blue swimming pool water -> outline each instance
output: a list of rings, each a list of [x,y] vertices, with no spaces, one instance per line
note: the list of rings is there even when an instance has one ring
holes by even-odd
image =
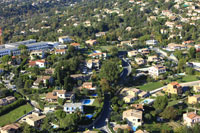
[[[137,130],[137,126],[132,126],[132,130],[135,132]]]
[[[90,114],[85,116],[88,118],[90,119],[94,116]]]
[[[90,104],[91,100],[89,99],[87,99],[83,101],[83,104]]]
[[[53,125],[54,130],[55,128],[59,128],[58,127],[57,125]]]
[[[99,95],[97,94],[92,94],[91,96],[95,97]]]

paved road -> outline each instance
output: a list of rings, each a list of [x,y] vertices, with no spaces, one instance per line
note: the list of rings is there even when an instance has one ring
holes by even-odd
[[[125,79],[126,77],[130,75],[132,68],[131,70],[131,66],[126,59],[123,58],[122,61],[123,70],[120,76],[121,79]]]
[[[154,48],[151,50],[153,50],[157,53],[162,55],[163,56],[176,63],[177,64],[178,63],[178,59],[172,54],[173,55],[168,56],[166,52],[158,48]]]
[[[94,128],[101,130],[101,131],[106,133],[110,133],[110,131],[107,126],[107,121],[111,112],[110,101],[110,96],[109,94],[105,94],[104,104],[103,108],[104,108],[101,116],[99,120],[94,123],[95,124],[89,127],[86,128],[92,130]],[[85,128],[79,128],[79,131],[85,131]]]
[[[101,118],[94,124],[94,127],[102,131],[104,131],[108,133],[110,132],[110,131],[107,126],[107,121],[111,112],[110,101],[110,95],[109,94],[105,94],[104,105],[104,111],[101,113],[103,113]]]
[[[190,86],[199,85],[200,84],[200,80],[196,81],[188,82],[184,83],[180,83],[181,86]],[[162,89],[167,87],[168,86],[164,86],[162,87],[161,87],[157,89],[150,91],[150,94],[153,94],[157,92],[162,90]]]

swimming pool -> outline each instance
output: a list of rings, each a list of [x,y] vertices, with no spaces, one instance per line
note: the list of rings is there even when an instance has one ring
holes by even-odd
[[[143,104],[151,104],[156,100],[152,99],[146,99],[141,102]]]
[[[85,99],[83,102],[83,104],[88,104],[92,101],[89,99]]]
[[[94,116],[92,114],[90,114],[86,115],[86,117],[90,119]]]
[[[89,105],[93,104],[94,100],[95,99],[84,99],[82,103],[84,104],[82,105]]]
[[[97,94],[93,94],[90,96],[96,97],[99,95]]]
[[[137,126],[132,126],[132,130],[135,132],[137,130]]]

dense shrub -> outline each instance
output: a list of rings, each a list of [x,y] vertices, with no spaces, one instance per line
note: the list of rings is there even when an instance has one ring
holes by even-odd
[[[26,104],[26,100],[22,99],[18,99],[18,100],[8,105],[4,106],[0,109],[0,115],[3,115],[9,112],[10,111],[11,111],[16,108],[22,105]]]

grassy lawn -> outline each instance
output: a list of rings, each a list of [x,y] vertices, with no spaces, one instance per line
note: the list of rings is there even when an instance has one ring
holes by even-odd
[[[145,91],[149,91],[162,87],[163,86],[162,82],[161,84],[159,80],[158,82],[153,82],[147,83],[141,86],[137,86],[137,88],[138,88]]]
[[[108,51],[112,48],[116,46],[111,46],[107,45],[109,46],[101,46],[99,47],[103,50],[108,50]]]
[[[182,78],[182,82],[186,82],[197,81],[198,80],[196,75],[187,75]]]
[[[100,107],[100,104],[97,98],[96,98],[93,103],[92,106]]]
[[[4,115],[0,116],[0,126],[7,125],[5,124],[11,123],[15,121],[22,116],[23,116],[25,111],[26,111],[27,114],[29,112],[33,109],[31,105],[27,104],[25,105],[23,105],[15,109]]]
[[[180,100],[172,100],[174,101],[170,101],[168,104],[168,106],[173,106],[177,104],[178,104],[179,101],[182,101]]]

